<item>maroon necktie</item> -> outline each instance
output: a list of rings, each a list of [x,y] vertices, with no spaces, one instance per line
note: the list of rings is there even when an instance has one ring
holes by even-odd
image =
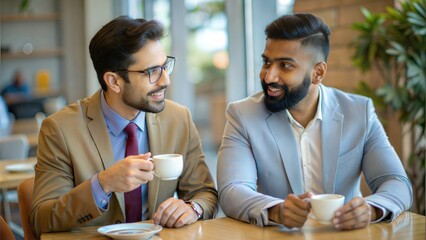
[[[125,192],[125,202],[126,222],[129,223],[134,222],[141,221],[142,209],[142,197],[141,188],[137,186],[137,188],[129,192]],[[128,136],[126,144],[126,149],[125,156],[134,155],[139,154],[138,148],[137,131],[137,126],[131,121],[124,129]]]

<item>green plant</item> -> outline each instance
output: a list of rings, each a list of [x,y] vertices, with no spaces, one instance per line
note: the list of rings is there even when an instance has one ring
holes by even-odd
[[[21,0],[19,8],[19,12],[21,12],[22,13],[27,11],[29,7],[30,3],[30,0]]]
[[[413,186],[415,200],[414,205],[414,210],[425,215],[425,154],[426,150],[425,129],[426,103],[425,99],[426,93],[426,0],[412,0],[401,3],[398,9],[388,7],[385,13],[371,13],[366,8],[361,9],[366,20],[354,24],[353,28],[358,31],[359,35],[351,45],[356,49],[353,58],[353,64],[362,71],[376,70],[381,78],[380,87],[373,89],[368,83],[363,82],[359,85],[358,92],[368,95],[374,99],[379,108],[387,112],[391,111],[400,113],[400,121],[410,127],[410,131],[413,141],[407,172],[410,176]]]

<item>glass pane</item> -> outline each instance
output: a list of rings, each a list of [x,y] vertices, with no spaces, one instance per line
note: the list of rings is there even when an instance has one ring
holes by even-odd
[[[140,0],[128,0],[128,15],[133,18],[144,18],[144,14],[143,16],[144,10],[144,3]]]
[[[295,0],[278,0],[276,1],[277,7],[277,15],[279,16],[289,14],[293,11],[294,1]]]
[[[185,3],[187,11],[186,20],[187,26],[189,30],[187,47],[188,51],[188,73],[189,79],[195,86],[195,106],[193,114],[195,122],[200,132],[207,155],[210,150],[215,154],[220,143],[224,126],[225,98],[225,80],[226,70],[229,63],[227,47],[227,20],[224,8],[224,0],[186,0]]]
[[[169,0],[155,0],[153,4],[153,19],[154,19],[160,22],[164,25],[167,35],[166,37],[161,40],[163,41],[161,41],[165,48],[166,53],[169,54],[171,53],[171,48],[170,25],[171,19],[170,8],[170,4]]]

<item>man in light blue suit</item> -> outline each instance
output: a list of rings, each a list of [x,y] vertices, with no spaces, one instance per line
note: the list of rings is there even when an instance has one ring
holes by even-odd
[[[327,71],[327,59],[329,51],[329,28],[322,20],[310,14],[295,14],[280,17],[266,27],[265,33],[267,37],[265,49],[262,55],[263,65],[260,74],[263,91],[240,101],[230,103],[226,112],[227,121],[218,157],[218,185],[220,205],[227,216],[261,226],[281,224],[288,228],[301,227],[307,220],[310,209],[309,199],[313,194],[330,193],[345,195],[345,205],[336,211],[332,223],[336,229],[348,230],[367,227],[370,222],[391,221],[412,205],[412,187],[399,158],[390,144],[387,136],[375,112],[372,101],[365,97],[347,93],[322,85]],[[373,195],[363,197],[360,191],[361,172],[367,181]]]

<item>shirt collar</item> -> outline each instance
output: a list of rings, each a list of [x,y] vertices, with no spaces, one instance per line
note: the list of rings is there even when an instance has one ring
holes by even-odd
[[[105,92],[101,91],[101,106],[104,118],[105,118],[107,126],[111,133],[115,136],[116,136],[122,132],[124,128],[128,125],[129,122],[134,122],[143,133],[145,130],[145,118],[146,112],[142,111],[140,111],[138,115],[133,119],[129,121],[121,116],[112,109],[107,103],[105,99],[104,93]]]

